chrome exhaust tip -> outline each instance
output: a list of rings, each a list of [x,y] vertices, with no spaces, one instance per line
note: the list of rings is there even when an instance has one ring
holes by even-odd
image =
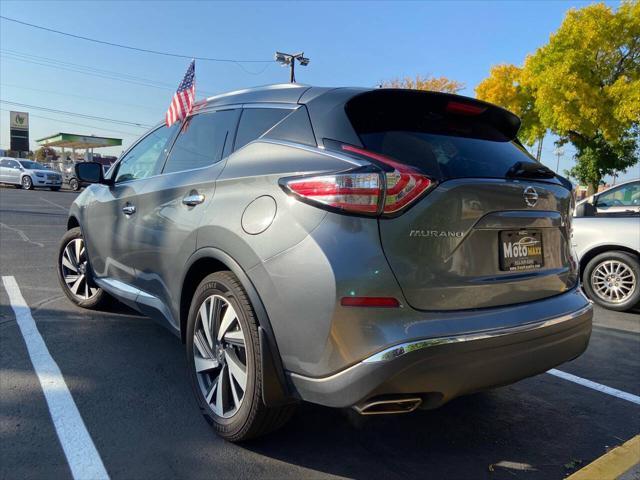
[[[383,399],[372,399],[361,403],[352,407],[361,415],[378,415],[391,414],[408,413],[417,409],[423,401],[420,397],[404,397],[406,398]]]

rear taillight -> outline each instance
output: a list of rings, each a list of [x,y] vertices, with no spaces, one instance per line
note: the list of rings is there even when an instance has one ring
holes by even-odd
[[[370,158],[387,166],[393,168],[393,171],[385,172],[386,188],[384,204],[382,214],[392,214],[401,210],[406,207],[414,201],[432,185],[432,180],[427,176],[423,174],[413,167],[400,163],[384,155],[379,154],[363,149],[349,145],[342,145],[343,150]]]
[[[303,200],[324,205],[348,212],[374,214],[378,212],[382,189],[380,175],[375,172],[356,172],[350,172],[327,175],[289,179],[284,179],[283,186]]]
[[[421,196],[432,184],[432,180],[411,166],[404,165],[386,156],[349,145],[341,145],[344,151],[366,157],[382,167],[387,171],[373,171],[366,167],[345,172],[305,177],[283,178],[280,183],[285,190],[305,202],[350,213],[375,215],[380,214],[395,214],[408,206]]]

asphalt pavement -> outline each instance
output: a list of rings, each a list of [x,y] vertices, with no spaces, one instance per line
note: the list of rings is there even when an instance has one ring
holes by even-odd
[[[0,274],[14,277],[49,352],[57,364],[96,449],[111,479],[227,478],[435,478],[462,479],[563,478],[640,432],[640,404],[546,373],[506,387],[455,400],[439,409],[395,416],[359,417],[352,412],[301,404],[287,426],[266,437],[237,446],[219,439],[201,416],[188,383],[184,347],[177,338],[156,323],[115,302],[105,311],[93,312],[77,308],[67,300],[57,283],[55,266],[58,242],[65,231],[67,209],[77,194],[71,192],[27,191],[0,187]],[[73,477],[5,288],[0,284],[0,479],[61,479]],[[560,371],[640,397],[640,314],[611,312],[596,308],[590,348],[578,359],[558,367]]]

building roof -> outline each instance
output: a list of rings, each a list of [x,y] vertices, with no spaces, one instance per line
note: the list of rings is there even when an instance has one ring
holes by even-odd
[[[122,139],[106,137],[100,137],[92,135],[88,136],[61,132],[53,135],[36,140],[39,145],[44,146],[50,146],[74,148],[96,148],[118,146],[122,145]]]

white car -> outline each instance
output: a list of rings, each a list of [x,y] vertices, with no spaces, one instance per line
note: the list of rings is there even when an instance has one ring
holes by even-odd
[[[621,311],[629,310],[640,304],[640,180],[634,180],[614,186],[607,190],[591,196],[577,204],[573,222],[572,244],[579,259],[582,283],[586,293],[593,301],[606,308]]]
[[[45,187],[55,191],[60,190],[62,183],[62,175],[38,163],[33,161],[8,157],[0,157],[0,183],[12,184],[18,188],[30,190],[36,187]]]

